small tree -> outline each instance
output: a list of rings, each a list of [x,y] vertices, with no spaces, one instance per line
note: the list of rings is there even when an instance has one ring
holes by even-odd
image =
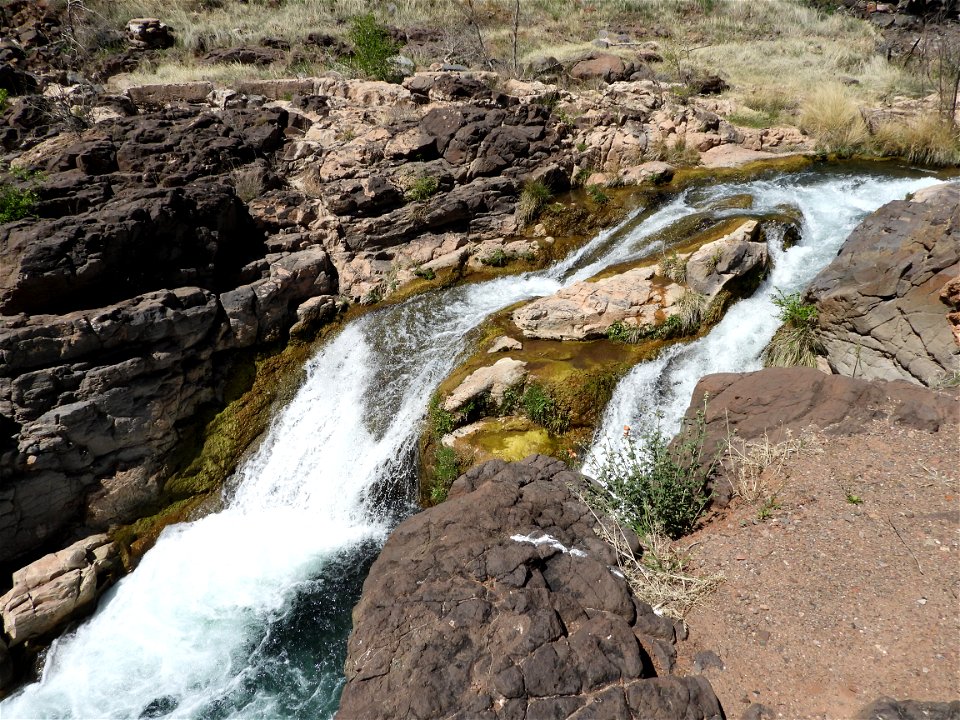
[[[389,82],[399,82],[401,78],[399,71],[391,59],[399,53],[400,45],[391,36],[387,28],[376,20],[372,12],[352,18],[349,37],[354,47],[354,51],[349,63],[353,69],[364,76]]]

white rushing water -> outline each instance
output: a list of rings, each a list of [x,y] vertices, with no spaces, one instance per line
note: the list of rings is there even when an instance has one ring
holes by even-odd
[[[371,559],[397,517],[408,510],[414,483],[411,460],[430,395],[455,365],[468,343],[469,333],[491,313],[523,299],[545,295],[612,264],[656,251],[661,230],[724,197],[749,192],[758,213],[785,205],[801,209],[805,221],[801,245],[776,255],[772,276],[754,298],[738,303],[709,335],[695,343],[669,348],[659,359],[637,367],[620,383],[604,423],[603,438],[659,407],[674,423],[687,405],[696,379],[708,372],[751,369],[778,324],[771,298],[774,289],[799,290],[829,260],[862,215],[934,180],[807,173],[771,181],[719,185],[708,191],[687,192],[646,216],[637,211],[617,229],[602,233],[566,260],[546,271],[435,292],[371,314],[347,326],[310,361],[304,386],[274,422],[265,440],[234,477],[223,512],[166,529],[136,570],[106,595],[94,617],[52,647],[41,680],[0,704],[0,718],[279,717],[327,717],[336,709],[350,609]]]

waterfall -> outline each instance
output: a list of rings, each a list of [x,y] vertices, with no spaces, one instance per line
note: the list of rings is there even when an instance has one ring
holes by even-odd
[[[51,647],[41,679],[0,704],[0,718],[139,718],[328,717],[336,710],[351,609],[369,564],[399,516],[411,511],[415,480],[411,461],[430,396],[468,348],[471,331],[493,312],[522,300],[545,295],[613,264],[652,253],[663,245],[662,233],[679,219],[700,211],[718,217],[744,211],[710,210],[711,203],[731,195],[752,194],[756,213],[787,205],[803,212],[803,241],[796,248],[775,250],[776,265],[770,278],[753,298],[739,302],[707,336],[691,344],[669,347],[658,359],[638,366],[619,384],[598,437],[659,407],[677,423],[699,376],[712,371],[752,369],[777,325],[771,298],[775,289],[798,290],[829,261],[856,222],[867,212],[935,180],[810,171],[775,180],[719,184],[707,190],[687,191],[656,210],[640,209],[548,270],[432,292],[361,317],[327,342],[307,366],[306,381],[229,484],[224,511],[166,529],[135,571],[106,593],[95,615]]]

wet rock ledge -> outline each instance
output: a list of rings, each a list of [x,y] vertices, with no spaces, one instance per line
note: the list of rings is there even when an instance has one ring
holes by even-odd
[[[535,455],[515,464],[493,460],[461,476],[452,486],[447,501],[406,520],[392,534],[370,572],[354,614],[339,719],[362,718],[595,718],[700,719],[724,717],[711,687],[703,677],[673,677],[675,625],[635,598],[618,572],[614,550],[594,533],[596,519],[571,489],[587,480],[550,457]]]

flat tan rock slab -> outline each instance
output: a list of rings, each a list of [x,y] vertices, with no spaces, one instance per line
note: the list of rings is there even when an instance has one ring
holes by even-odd
[[[737,145],[725,144],[709,149],[701,154],[701,162],[704,167],[711,168],[725,168],[738,167],[752,162],[786,156],[787,154],[747,149]]]
[[[459,409],[472,399],[484,394],[488,393],[494,402],[501,402],[507,389],[522,382],[526,375],[527,362],[505,357],[490,366],[480,368],[469,375],[444,401],[443,409],[449,412],[453,412]]]

